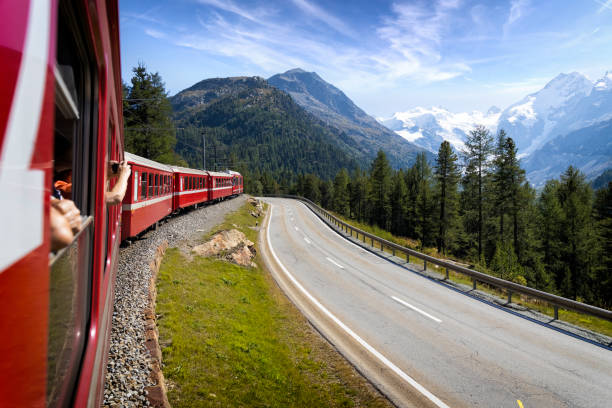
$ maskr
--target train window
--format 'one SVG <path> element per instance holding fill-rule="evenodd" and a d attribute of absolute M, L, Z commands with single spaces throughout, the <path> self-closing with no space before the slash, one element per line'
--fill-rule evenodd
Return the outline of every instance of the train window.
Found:
<path fill-rule="evenodd" d="M 154 193 L 156 196 L 159 195 L 159 176 L 157 173 L 155 176 L 155 193 Z"/>
<path fill-rule="evenodd" d="M 146 199 L 147 187 L 147 173 L 145 172 L 143 172 L 141 176 L 140 183 L 140 199 L 142 200 Z"/>
<path fill-rule="evenodd" d="M 135 171 L 133 175 L 132 174 L 133 192 L 133 200 L 134 202 L 138 201 L 138 183 L 139 179 L 138 175 L 138 171 Z"/>
<path fill-rule="evenodd" d="M 59 1 L 56 28 L 56 54 L 53 69 L 55 103 L 54 112 L 53 163 L 52 185 L 47 187 L 57 199 L 71 199 L 83 215 L 81 228 L 69 246 L 59 251 L 50 259 L 49 278 L 49 301 L 47 349 L 47 381 L 46 406 L 68 406 L 78 377 L 90 313 L 90 290 L 93 266 L 93 217 L 96 211 L 97 175 L 97 116 L 98 84 L 95 61 L 89 50 L 94 49 L 87 41 L 87 31 L 80 23 L 86 20 L 79 13 L 81 9 L 68 1 Z"/>

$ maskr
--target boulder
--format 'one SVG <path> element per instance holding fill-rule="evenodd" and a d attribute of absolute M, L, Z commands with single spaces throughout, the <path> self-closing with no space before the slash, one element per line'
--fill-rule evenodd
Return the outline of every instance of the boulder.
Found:
<path fill-rule="evenodd" d="M 210 240 L 203 244 L 194 247 L 192 251 L 196 254 L 202 256 L 217 256 L 237 264 L 244 266 L 251 266 L 251 262 L 255 255 L 254 243 L 246 238 L 245 234 L 236 229 L 231 229 L 218 232 L 212 236 Z"/>

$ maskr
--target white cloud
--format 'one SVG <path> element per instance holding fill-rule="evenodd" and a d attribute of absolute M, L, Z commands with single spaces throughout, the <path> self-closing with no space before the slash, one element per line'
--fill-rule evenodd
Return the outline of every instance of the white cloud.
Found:
<path fill-rule="evenodd" d="M 339 32 L 350 37 L 355 37 L 356 33 L 351 29 L 341 20 L 327 12 L 315 4 L 306 0 L 291 0 L 295 5 L 304 12 L 321 21 L 330 27 Z"/>
<path fill-rule="evenodd" d="M 526 14 L 529 8 L 530 0 L 512 0 L 508 17 L 503 27 L 504 35 L 506 35 L 511 26 L 520 19 Z"/>
<path fill-rule="evenodd" d="M 257 9 L 256 12 L 253 12 L 237 5 L 229 0 L 198 0 L 199 3 L 206 5 L 212 6 L 220 9 L 237 15 L 251 21 L 256 22 L 262 17 L 263 11 L 262 9 Z"/>
<path fill-rule="evenodd" d="M 612 0 L 608 0 L 604 1 L 600 0 L 593 0 L 597 3 L 601 5 L 601 7 L 599 8 L 597 13 L 599 14 L 606 10 L 606 9 L 611 10 L 612 10 Z"/>
<path fill-rule="evenodd" d="M 146 29 L 145 30 L 145 34 L 157 39 L 161 39 L 166 37 L 166 34 L 160 31 L 154 29 L 148 28 Z"/>
<path fill-rule="evenodd" d="M 393 4 L 392 9 L 395 14 L 393 17 L 385 19 L 384 25 L 377 30 L 378 35 L 390 45 L 388 51 L 377 58 L 378 62 L 385 67 L 391 77 L 416 77 L 428 81 L 439 81 L 451 79 L 470 71 L 470 67 L 463 63 L 446 63 L 441 52 L 441 45 L 447 29 L 453 16 L 452 12 L 460 6 L 459 0 L 443 0 L 435 3 L 433 7 L 423 4 Z"/>

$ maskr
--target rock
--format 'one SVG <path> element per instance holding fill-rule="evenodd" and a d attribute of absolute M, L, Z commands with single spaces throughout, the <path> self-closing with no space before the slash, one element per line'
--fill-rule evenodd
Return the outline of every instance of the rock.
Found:
<path fill-rule="evenodd" d="M 192 251 L 196 254 L 202 256 L 220 256 L 236 264 L 244 266 L 250 266 L 251 262 L 255 255 L 254 243 L 246 238 L 246 236 L 239 230 L 234 229 L 217 232 L 208 242 L 194 247 Z"/>
<path fill-rule="evenodd" d="M 247 239 L 245 235 L 241 231 L 234 229 L 217 232 L 208 242 L 194 247 L 192 251 L 196 254 L 202 256 L 208 256 L 217 255 L 223 251 L 229 251 L 237 247 L 241 244 L 245 245 L 248 247 L 253 247 L 254 243 Z"/>
<path fill-rule="evenodd" d="M 250 266 L 251 260 L 254 256 L 255 249 L 251 250 L 248 246 L 244 245 L 241 247 L 237 248 L 230 254 L 228 256 L 231 261 L 239 265 L 246 266 Z"/>

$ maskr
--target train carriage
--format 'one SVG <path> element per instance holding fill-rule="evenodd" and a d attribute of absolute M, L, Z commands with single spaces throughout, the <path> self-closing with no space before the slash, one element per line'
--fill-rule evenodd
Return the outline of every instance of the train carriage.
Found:
<path fill-rule="evenodd" d="M 107 165 L 110 160 L 120 161 L 123 157 L 121 85 L 119 50 L 118 8 L 116 0 L 1 0 L 0 5 L 0 154 L 0 222 L 3 232 L 0 248 L 0 396 L 0 405 L 9 407 L 82 406 L 100 407 L 102 399 L 113 305 L 113 288 L 118 256 L 120 207 L 105 204 L 105 191 L 115 183 L 107 178 Z M 72 201 L 82 214 L 82 228 L 67 247 L 51 253 L 51 195 L 56 193 L 62 199 Z M 55 189 L 55 183 L 61 181 L 65 190 L 62 197 Z"/>
<path fill-rule="evenodd" d="M 137 235 L 173 212 L 173 171 L 172 167 L 126 152 L 125 157 L 132 170 L 128 183 L 127 191 L 122 204 L 122 222 L 121 239 L 124 240 Z"/>
<path fill-rule="evenodd" d="M 209 191 L 209 200 L 212 201 L 220 200 L 233 194 L 232 183 L 232 175 L 228 172 L 218 172 L 208 171 L 207 173 L 209 177 L 210 186 Z"/>
<path fill-rule="evenodd" d="M 232 175 L 232 195 L 237 195 L 242 193 L 243 191 L 243 179 L 242 175 L 238 172 L 229 170 L 231 171 L 228 172 Z"/>
<path fill-rule="evenodd" d="M 209 186 L 210 181 L 208 176 L 208 172 L 200 170 L 180 167 L 171 167 L 174 174 L 173 211 L 207 202 L 209 199 Z"/>

